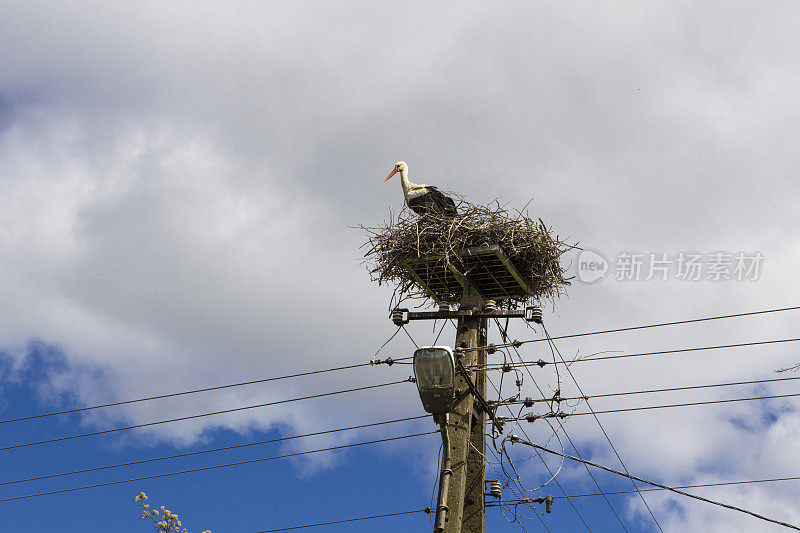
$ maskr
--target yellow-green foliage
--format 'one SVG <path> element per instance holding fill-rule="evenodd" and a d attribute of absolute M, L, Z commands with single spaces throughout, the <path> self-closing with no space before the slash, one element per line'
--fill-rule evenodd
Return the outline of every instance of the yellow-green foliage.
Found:
<path fill-rule="evenodd" d="M 149 504 L 146 503 L 148 497 L 143 491 L 135 497 L 135 501 L 142 510 L 141 519 L 150 519 L 155 527 L 157 533 L 189 533 L 186 528 L 182 528 L 182 523 L 179 519 L 178 515 L 162 506 L 158 509 L 151 509 Z M 201 533 L 212 533 L 208 529 Z"/>

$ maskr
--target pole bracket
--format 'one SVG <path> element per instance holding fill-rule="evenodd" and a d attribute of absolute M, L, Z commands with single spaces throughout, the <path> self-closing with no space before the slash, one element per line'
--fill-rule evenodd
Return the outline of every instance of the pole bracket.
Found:
<path fill-rule="evenodd" d="M 494 410 L 490 408 L 490 407 L 479 390 L 478 390 L 461 360 L 456 361 L 458 371 L 462 374 L 470 390 L 481 406 L 481 407 L 488 415 L 497 429 L 501 433 L 503 432 L 502 425 L 498 421 L 495 416 Z"/>

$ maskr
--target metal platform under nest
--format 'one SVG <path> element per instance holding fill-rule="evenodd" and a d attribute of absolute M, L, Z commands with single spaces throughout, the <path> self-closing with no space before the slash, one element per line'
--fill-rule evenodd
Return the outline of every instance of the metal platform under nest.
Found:
<path fill-rule="evenodd" d="M 426 294 L 437 303 L 452 303 L 460 301 L 465 287 L 471 285 L 484 300 L 490 299 L 498 301 L 510 298 L 524 299 L 533 295 L 532 291 L 502 250 L 498 245 L 471 247 L 458 255 L 458 260 L 449 262 L 446 267 L 441 256 L 430 256 L 404 261 L 403 266 L 413 277 Z M 461 263 L 457 267 L 454 262 Z"/>

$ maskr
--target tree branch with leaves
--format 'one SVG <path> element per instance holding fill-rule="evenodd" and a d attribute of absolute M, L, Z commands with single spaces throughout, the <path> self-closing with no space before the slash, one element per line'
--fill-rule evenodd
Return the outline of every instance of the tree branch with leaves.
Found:
<path fill-rule="evenodd" d="M 148 497 L 143 491 L 134 498 L 142 512 L 140 519 L 150 519 L 153 523 L 156 533 L 189 533 L 186 528 L 181 529 L 183 523 L 179 520 L 179 516 L 163 506 L 158 509 L 151 509 L 149 504 L 147 503 Z M 206 530 L 201 533 L 211 533 L 211 530 Z"/>

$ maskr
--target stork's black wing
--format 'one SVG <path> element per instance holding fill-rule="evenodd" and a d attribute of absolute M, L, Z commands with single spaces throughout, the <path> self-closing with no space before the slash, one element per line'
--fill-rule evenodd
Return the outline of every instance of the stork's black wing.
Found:
<path fill-rule="evenodd" d="M 432 198 L 436 211 L 451 216 L 457 215 L 456 205 L 453 199 L 440 191 L 435 187 L 429 187 L 431 190 L 429 194 Z"/>
<path fill-rule="evenodd" d="M 447 196 L 433 186 L 427 186 L 428 192 L 415 198 L 408 202 L 410 208 L 419 214 L 434 213 L 449 216 L 455 216 L 457 213 L 456 205 L 453 199 Z"/>

